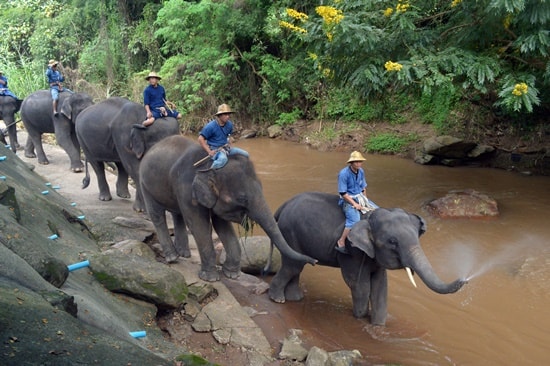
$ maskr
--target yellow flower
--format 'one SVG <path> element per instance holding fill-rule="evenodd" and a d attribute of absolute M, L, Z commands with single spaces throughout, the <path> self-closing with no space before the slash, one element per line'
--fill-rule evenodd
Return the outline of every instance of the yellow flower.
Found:
<path fill-rule="evenodd" d="M 387 17 L 391 16 L 393 12 L 393 8 L 387 8 L 384 12 L 384 16 Z"/>
<path fill-rule="evenodd" d="M 299 12 L 294 9 L 290 8 L 287 8 L 286 11 L 287 15 L 293 18 L 301 21 L 305 21 L 308 19 L 308 15 L 304 13 Z"/>
<path fill-rule="evenodd" d="M 326 35 L 329 42 L 331 42 L 333 39 L 333 34 L 331 32 L 327 32 Z"/>
<path fill-rule="evenodd" d="M 528 85 L 525 83 L 519 83 L 514 86 L 512 93 L 512 94 L 516 96 L 521 96 L 527 93 L 528 89 Z"/>
<path fill-rule="evenodd" d="M 317 60 L 318 56 L 314 53 L 308 52 L 308 56 L 313 60 L 315 60 L 313 61 Z"/>
<path fill-rule="evenodd" d="M 324 22 L 328 24 L 329 25 L 337 24 L 341 22 L 341 21 L 344 17 L 342 10 L 337 9 L 331 6 L 319 6 L 315 9 L 317 13 L 317 14 L 323 18 Z"/>
<path fill-rule="evenodd" d="M 385 69 L 388 71 L 400 71 L 402 68 L 404 66 L 400 64 L 395 62 L 389 61 L 387 61 L 384 65 Z"/>
<path fill-rule="evenodd" d="M 299 27 L 296 26 L 288 22 L 284 21 L 279 21 L 279 24 L 281 27 L 289 29 L 295 32 L 302 33 L 307 33 L 307 30 L 303 28 Z"/>
<path fill-rule="evenodd" d="M 456 6 L 462 2 L 462 0 L 452 0 L 451 7 L 455 7 Z"/>
<path fill-rule="evenodd" d="M 399 1 L 399 2 L 396 7 L 396 12 L 406 12 L 410 6 L 411 5 L 407 2 L 409 1 Z"/>

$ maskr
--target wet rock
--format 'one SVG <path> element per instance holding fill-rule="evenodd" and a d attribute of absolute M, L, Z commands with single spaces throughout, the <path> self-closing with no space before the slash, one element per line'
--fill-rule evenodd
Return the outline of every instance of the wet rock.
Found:
<path fill-rule="evenodd" d="M 216 289 L 209 283 L 199 283 L 201 282 L 190 285 L 188 288 L 188 296 L 196 301 L 196 302 L 201 303 L 205 301 L 208 298 L 216 297 L 217 293 Z"/>
<path fill-rule="evenodd" d="M 433 138 L 427 139 L 424 143 L 423 149 L 426 154 L 448 158 L 457 158 L 459 159 L 467 157 L 470 151 L 476 147 L 476 143 L 470 142 L 466 142 L 461 139 L 451 136 L 446 135 L 442 136 L 438 136 Z"/>
<path fill-rule="evenodd" d="M 112 253 L 116 251 L 128 255 L 135 255 L 152 261 L 156 260 L 156 255 L 154 251 L 146 244 L 140 241 L 132 239 L 129 239 L 113 244 L 110 249 L 106 250 L 104 254 Z"/>
<path fill-rule="evenodd" d="M 15 193 L 15 189 L 11 186 L 7 185 L 4 181 L 0 181 L 0 205 L 6 206 L 9 210 L 15 217 L 16 221 L 20 221 L 21 217 L 20 209 L 17 200 Z"/>
<path fill-rule="evenodd" d="M 346 366 L 353 365 L 355 360 L 361 359 L 362 357 L 361 353 L 356 350 L 351 351 L 343 350 L 342 351 L 330 352 L 329 355 L 329 364 L 332 366 Z"/>
<path fill-rule="evenodd" d="M 327 351 L 324 350 L 315 346 L 309 350 L 305 364 L 305 366 L 323 366 L 328 365 L 329 356 Z"/>
<path fill-rule="evenodd" d="M 498 207 L 497 203 L 494 199 L 489 197 L 474 190 L 466 190 L 462 191 L 453 191 L 441 198 L 431 201 L 426 205 L 426 209 L 433 215 L 443 218 L 471 218 L 494 217 L 499 215 Z"/>
<path fill-rule="evenodd" d="M 257 131 L 252 129 L 246 129 L 241 132 L 240 137 L 242 139 L 247 139 L 256 137 L 257 133 Z"/>
<path fill-rule="evenodd" d="M 184 276 L 179 272 L 161 263 L 146 260 L 136 255 L 126 255 L 121 253 L 113 252 L 114 253 L 93 255 L 90 259 L 90 267 L 95 278 L 110 291 L 123 293 L 138 299 L 143 299 L 162 308 L 176 308 L 182 305 L 186 300 L 188 291 Z"/>
<path fill-rule="evenodd" d="M 308 355 L 308 351 L 302 346 L 302 342 L 298 335 L 301 335 L 301 331 L 297 329 L 290 329 L 288 337 L 284 339 L 281 350 L 278 356 L 280 360 L 281 359 L 286 359 L 301 362 L 305 360 Z"/>
<path fill-rule="evenodd" d="M 254 275 L 263 274 L 263 272 L 270 254 L 270 239 L 266 236 L 253 236 L 249 237 L 242 237 L 239 239 L 241 246 L 241 270 L 242 272 Z M 274 274 L 281 268 L 281 254 L 275 247 L 273 251 L 271 266 L 266 274 Z M 221 245 L 222 250 L 219 257 L 219 263 L 222 264 L 225 262 L 226 254 Z"/>

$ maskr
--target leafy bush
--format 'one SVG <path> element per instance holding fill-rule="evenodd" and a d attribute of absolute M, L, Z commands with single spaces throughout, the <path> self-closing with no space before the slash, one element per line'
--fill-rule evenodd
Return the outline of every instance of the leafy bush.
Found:
<path fill-rule="evenodd" d="M 286 113 L 281 113 L 275 123 L 281 126 L 289 125 L 294 123 L 299 119 L 301 115 L 301 111 L 298 108 L 294 108 L 292 112 Z"/>
<path fill-rule="evenodd" d="M 365 150 L 369 152 L 385 153 L 394 154 L 402 152 L 407 145 L 417 137 L 411 135 L 407 137 L 403 137 L 398 135 L 394 133 L 382 133 L 377 135 L 370 137 L 365 145 Z"/>

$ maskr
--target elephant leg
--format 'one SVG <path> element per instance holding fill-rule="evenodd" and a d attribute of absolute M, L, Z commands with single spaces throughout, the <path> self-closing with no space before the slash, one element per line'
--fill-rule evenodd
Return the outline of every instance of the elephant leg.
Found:
<path fill-rule="evenodd" d="M 93 170 L 95 171 L 98 183 L 99 193 L 99 200 L 104 201 L 109 201 L 113 199 L 111 195 L 109 186 L 106 179 L 104 166 L 104 162 L 94 161 L 89 161 L 92 166 Z"/>
<path fill-rule="evenodd" d="M 139 212 L 144 212 L 145 208 L 145 206 L 139 182 L 135 182 L 136 186 L 136 191 L 135 198 L 133 206 L 134 211 Z"/>
<path fill-rule="evenodd" d="M 222 272 L 226 277 L 234 279 L 239 277 L 240 275 L 241 247 L 232 223 L 213 215 L 212 219 L 212 223 L 215 230 L 224 246 L 226 253 L 226 259 L 222 267 Z"/>
<path fill-rule="evenodd" d="M 80 148 L 75 147 L 73 139 L 71 135 L 71 122 L 67 121 L 57 121 L 54 123 L 56 139 L 58 143 L 65 151 L 69 157 L 70 161 L 70 167 L 71 171 L 76 172 L 82 172 L 84 167 L 82 162 L 80 159 Z"/>
<path fill-rule="evenodd" d="M 173 263 L 177 262 L 178 256 L 168 230 L 166 219 L 166 214 L 164 208 L 157 204 L 151 203 L 148 207 L 149 215 L 156 229 L 158 239 L 161 245 L 163 252 L 164 257 L 167 263 Z"/>
<path fill-rule="evenodd" d="M 220 280 L 219 275 L 216 265 L 216 255 L 212 238 L 212 227 L 210 221 L 210 211 L 204 207 L 191 207 L 186 209 L 182 207 L 182 211 L 186 223 L 195 239 L 201 260 L 201 269 L 199 272 L 199 277 L 203 280 L 211 282 Z"/>
<path fill-rule="evenodd" d="M 49 164 L 49 160 L 48 160 L 44 151 L 41 139 L 41 135 L 40 134 L 37 136 L 33 136 L 31 137 L 32 141 L 32 147 L 33 145 L 35 152 L 36 150 L 36 155 L 38 159 L 38 163 L 43 165 L 47 165 Z M 25 155 L 25 156 L 29 157 L 33 156 L 29 156 Z"/>
<path fill-rule="evenodd" d="M 172 216 L 174 224 L 175 248 L 178 255 L 187 258 L 191 257 L 191 253 L 189 247 L 189 243 L 188 236 L 184 220 L 181 214 L 172 213 Z"/>
<path fill-rule="evenodd" d="M 376 265 L 370 258 L 364 261 L 362 256 L 351 255 L 349 256 L 340 256 L 345 258 L 339 258 L 339 262 L 343 279 L 350 289 L 352 294 L 353 312 L 354 317 L 358 318 L 362 318 L 368 315 L 371 290 L 371 283 L 372 269 L 371 267 Z"/>
<path fill-rule="evenodd" d="M 28 158 L 36 158 L 34 144 L 33 144 L 31 136 L 29 135 L 26 142 L 24 155 Z"/>
<path fill-rule="evenodd" d="M 20 146 L 17 139 L 17 131 L 16 126 L 17 125 L 13 124 L 7 127 L 10 144 L 11 149 L 13 153 L 16 153 L 17 149 L 21 147 Z"/>
<path fill-rule="evenodd" d="M 299 283 L 300 276 L 301 272 L 301 270 L 300 269 L 300 273 L 292 277 L 288 283 L 285 290 L 285 297 L 287 301 L 299 301 L 303 299 L 304 295 Z M 303 266 L 302 264 L 302 268 L 303 270 Z"/>
<path fill-rule="evenodd" d="M 116 188 L 117 196 L 123 198 L 131 198 L 131 195 L 128 188 L 128 174 L 122 163 L 118 162 L 115 163 L 115 164 L 117 168 L 117 173 Z M 138 183 L 140 182 L 135 182 Z"/>
<path fill-rule="evenodd" d="M 370 320 L 373 325 L 385 325 L 387 316 L 387 297 L 388 293 L 387 276 L 387 271 L 381 267 L 379 270 L 374 272 L 371 276 L 371 281 L 370 304 L 371 309 L 370 314 Z"/>
<path fill-rule="evenodd" d="M 272 301 L 279 303 L 284 303 L 286 299 L 285 295 L 287 286 L 295 277 L 299 277 L 300 273 L 303 268 L 303 264 L 300 263 L 283 256 L 280 270 L 274 276 L 271 281 L 269 289 L 269 296 Z"/>

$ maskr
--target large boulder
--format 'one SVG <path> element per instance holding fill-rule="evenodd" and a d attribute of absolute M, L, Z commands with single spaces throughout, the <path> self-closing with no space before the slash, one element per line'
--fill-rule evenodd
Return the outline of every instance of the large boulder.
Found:
<path fill-rule="evenodd" d="M 465 190 L 461 191 L 452 191 L 445 196 L 434 200 L 425 205 L 427 210 L 434 215 L 443 218 L 473 218 L 494 217 L 499 215 L 497 202 L 492 198 L 486 195 L 473 190 Z"/>
<path fill-rule="evenodd" d="M 484 159 L 495 151 L 494 147 L 473 142 L 465 141 L 462 139 L 446 135 L 426 139 L 423 144 L 423 149 L 415 156 L 415 162 L 421 164 L 439 164 L 447 166 L 454 166 L 463 165 L 467 163 L 475 163 Z"/>
<path fill-rule="evenodd" d="M 265 236 L 253 236 L 249 237 L 242 237 L 239 239 L 241 247 L 241 271 L 245 273 L 255 275 L 262 274 L 274 274 L 281 268 L 281 255 L 277 248 L 274 247 L 273 252 L 271 265 L 267 273 L 264 273 L 264 269 L 270 256 L 271 244 L 269 237 Z M 219 258 L 219 263 L 222 264 L 225 262 L 226 254 L 222 246 L 222 251 Z"/>

